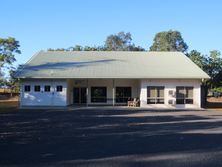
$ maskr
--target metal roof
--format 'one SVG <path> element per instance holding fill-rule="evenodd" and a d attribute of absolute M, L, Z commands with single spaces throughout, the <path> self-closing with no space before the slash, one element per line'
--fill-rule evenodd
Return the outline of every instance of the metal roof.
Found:
<path fill-rule="evenodd" d="M 24 66 L 24 68 L 19 71 L 17 75 L 18 78 L 90 78 L 133 78 L 166 79 L 200 79 L 209 78 L 209 76 L 190 60 L 187 56 L 182 53 L 178 52 L 139 52 L 117 51 L 46 51 L 40 51 L 31 58 Z"/>

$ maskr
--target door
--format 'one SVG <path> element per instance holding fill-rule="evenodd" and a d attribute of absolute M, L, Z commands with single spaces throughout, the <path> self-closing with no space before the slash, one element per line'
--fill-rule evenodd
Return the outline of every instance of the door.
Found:
<path fill-rule="evenodd" d="M 73 104 L 86 104 L 87 101 L 86 88 L 81 87 L 83 88 L 76 88 L 76 86 L 73 90 Z"/>
<path fill-rule="evenodd" d="M 80 88 L 80 102 L 81 104 L 85 104 L 87 101 L 86 88 Z"/>

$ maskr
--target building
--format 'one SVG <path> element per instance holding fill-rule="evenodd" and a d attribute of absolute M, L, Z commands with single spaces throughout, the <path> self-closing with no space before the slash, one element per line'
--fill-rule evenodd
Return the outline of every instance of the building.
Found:
<path fill-rule="evenodd" d="M 155 108 L 200 108 L 201 104 L 201 82 L 205 79 L 209 79 L 209 76 L 204 72 L 188 58 L 183 53 L 177 52 L 133 52 L 111 51 L 47 51 L 49 52 L 40 51 L 31 58 L 17 74 L 21 82 L 21 106 L 57 106 L 78 105 L 82 104 L 89 105 L 125 105 L 129 98 L 140 98 L 140 107 Z"/>

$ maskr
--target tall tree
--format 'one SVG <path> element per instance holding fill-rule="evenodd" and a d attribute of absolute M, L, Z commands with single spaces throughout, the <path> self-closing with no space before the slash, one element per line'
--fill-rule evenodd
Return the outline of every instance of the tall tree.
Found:
<path fill-rule="evenodd" d="M 21 54 L 20 53 L 22 52 L 19 50 L 20 44 L 19 46 L 19 41 L 18 41 L 14 38 L 10 37 L 8 38 L 0 38 L 0 61 L 4 62 L 5 63 L 11 64 L 15 61 L 16 61 L 15 57 L 15 53 Z"/>
<path fill-rule="evenodd" d="M 114 34 L 110 35 L 106 38 L 104 46 L 86 46 L 76 45 L 73 47 L 68 47 L 70 48 L 63 50 L 66 51 L 145 51 L 145 49 L 140 46 L 135 46 L 134 42 L 133 44 L 132 42 L 132 38 L 130 33 L 119 32 L 118 34 Z M 56 51 L 59 49 L 51 49 L 51 48 L 47 50 L 50 51 Z"/>
<path fill-rule="evenodd" d="M 184 41 L 180 32 L 179 31 L 175 31 L 169 30 L 170 31 L 165 31 L 157 33 L 154 38 L 154 41 L 151 47 L 150 46 L 150 51 L 175 51 L 186 52 L 188 48 L 187 44 Z"/>
<path fill-rule="evenodd" d="M 2 68 L 8 65 L 12 65 L 12 63 L 16 61 L 15 56 L 16 53 L 19 54 L 22 52 L 19 50 L 20 44 L 19 46 L 19 41 L 18 41 L 14 38 L 11 37 L 7 38 L 0 38 L 0 76 L 4 75 L 2 73 Z"/>
<path fill-rule="evenodd" d="M 189 51 L 191 52 L 186 54 L 187 56 L 188 57 L 197 65 L 203 70 L 206 72 L 207 72 L 208 65 L 208 61 L 207 57 L 203 55 L 199 52 L 196 50 L 191 50 L 193 51 Z"/>
<path fill-rule="evenodd" d="M 132 40 L 131 33 L 127 32 L 128 33 L 120 32 L 118 34 L 114 34 L 110 35 L 106 38 L 105 45 L 105 50 L 110 51 L 144 51 L 145 49 L 139 46 L 134 46 L 136 45 L 132 43 Z"/>
<path fill-rule="evenodd" d="M 7 81 L 7 85 L 11 87 L 13 89 L 17 91 L 15 92 L 19 92 L 19 85 L 20 83 L 18 77 L 17 79 L 17 75 L 19 72 L 23 67 L 23 65 L 19 65 L 18 67 L 10 69 L 9 73 L 10 77 L 9 81 L 8 79 Z"/>
<path fill-rule="evenodd" d="M 222 62 L 221 53 L 219 51 L 215 50 L 211 51 L 210 50 L 210 54 L 208 58 L 208 65 L 207 70 L 209 71 L 207 71 L 209 75 L 213 78 L 217 75 L 222 71 Z"/>
<path fill-rule="evenodd" d="M 201 55 L 201 53 L 195 50 L 193 50 L 189 53 L 187 53 L 187 56 L 203 70 L 212 78 L 206 82 L 207 86 L 213 88 L 211 87 L 216 87 L 220 85 L 222 81 L 222 76 L 221 78 L 222 70 L 222 61 L 221 54 L 220 52 L 216 50 L 210 51 L 210 52 L 209 56 L 205 55 Z"/>

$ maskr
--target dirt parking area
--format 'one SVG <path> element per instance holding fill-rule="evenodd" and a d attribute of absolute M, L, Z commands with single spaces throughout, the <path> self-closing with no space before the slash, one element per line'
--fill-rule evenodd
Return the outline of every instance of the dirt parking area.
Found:
<path fill-rule="evenodd" d="M 214 111 L 155 111 L 117 110 L 90 108 L 92 109 L 78 109 L 66 111 L 60 110 L 50 110 L 32 111 L 34 110 L 4 112 L 0 112 L 0 166 L 90 166 L 109 167 L 130 166 L 174 167 L 183 166 L 196 167 L 209 166 L 222 166 L 222 141 L 222 112 Z"/>

